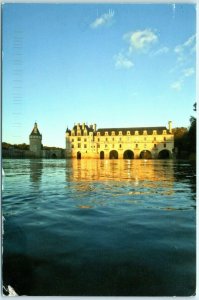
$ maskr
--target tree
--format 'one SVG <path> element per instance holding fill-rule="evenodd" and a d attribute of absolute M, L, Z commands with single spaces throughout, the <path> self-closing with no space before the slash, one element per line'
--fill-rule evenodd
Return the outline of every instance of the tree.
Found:
<path fill-rule="evenodd" d="M 189 154 L 195 154 L 196 152 L 196 124 L 197 120 L 196 122 L 196 117 L 192 116 L 190 118 L 190 125 L 188 133 L 188 148 Z M 193 109 L 196 113 L 196 103 L 195 104 L 194 102 Z"/>
<path fill-rule="evenodd" d="M 184 127 L 178 127 L 173 129 L 174 137 L 174 147 L 177 148 L 178 152 L 178 157 L 180 157 L 184 155 L 182 154 L 188 151 L 188 129 Z"/>

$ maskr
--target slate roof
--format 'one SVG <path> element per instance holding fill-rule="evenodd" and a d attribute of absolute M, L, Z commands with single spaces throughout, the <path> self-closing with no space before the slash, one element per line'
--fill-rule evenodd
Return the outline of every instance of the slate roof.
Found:
<path fill-rule="evenodd" d="M 156 130 L 157 132 L 157 134 L 162 134 L 162 131 L 168 129 L 165 127 L 132 127 L 128 128 L 101 128 L 97 129 L 97 132 L 100 132 L 100 135 L 105 135 L 105 132 L 108 132 L 110 135 L 113 130 L 117 136 L 118 135 L 120 130 L 124 136 L 125 135 L 127 134 L 127 131 L 130 131 L 130 134 L 133 135 L 135 134 L 135 131 L 139 131 L 139 134 L 143 134 L 143 131 L 146 130 L 147 132 L 147 134 L 153 134 L 153 131 Z"/>
<path fill-rule="evenodd" d="M 95 130 L 87 125 L 84 125 L 84 129 L 83 130 L 82 125 L 79 125 L 80 130 L 84 131 L 86 128 L 88 132 L 92 132 Z M 73 130 L 75 130 L 75 135 L 77 131 L 77 125 L 74 125 Z"/>
<path fill-rule="evenodd" d="M 37 127 L 37 123 L 35 123 L 34 127 L 30 135 L 33 136 L 41 136 L 41 135 Z"/>

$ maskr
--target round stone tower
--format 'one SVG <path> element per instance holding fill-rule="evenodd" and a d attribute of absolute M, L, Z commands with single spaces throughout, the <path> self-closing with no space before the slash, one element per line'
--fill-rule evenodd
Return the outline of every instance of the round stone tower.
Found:
<path fill-rule="evenodd" d="M 35 122 L 34 127 L 30 135 L 29 136 L 30 147 L 30 151 L 34 152 L 36 157 L 41 157 L 42 155 L 41 146 L 42 136 L 39 131 L 37 126 L 37 122 L 36 124 Z"/>

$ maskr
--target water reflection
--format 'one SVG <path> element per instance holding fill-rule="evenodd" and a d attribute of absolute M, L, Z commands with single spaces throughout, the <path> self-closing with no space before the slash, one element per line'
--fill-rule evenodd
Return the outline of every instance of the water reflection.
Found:
<path fill-rule="evenodd" d="M 185 162 L 144 160 L 55 160 L 31 160 L 6 160 L 4 164 L 7 181 L 3 194 L 3 213 L 5 217 L 4 252 L 4 284 L 11 284 L 19 295 L 72 296 L 179 296 L 192 295 L 195 290 L 195 211 L 193 198 L 195 194 L 192 188 L 192 175 L 189 164 Z"/>
<path fill-rule="evenodd" d="M 85 160 L 75 160 L 69 161 L 72 167 L 72 171 L 69 175 L 66 171 L 66 179 L 73 181 L 133 181 L 135 185 L 139 185 L 139 181 L 161 181 L 163 185 L 167 182 L 173 182 L 174 178 L 174 168 L 173 161 L 169 160 L 164 161 L 150 160 L 90 160 L 83 159 Z M 68 165 L 66 165 L 66 169 L 68 169 Z"/>
<path fill-rule="evenodd" d="M 43 163 L 42 159 L 37 159 L 35 160 L 30 160 L 30 181 L 34 184 L 36 183 L 38 185 L 40 184 L 42 176 L 43 164 Z"/>

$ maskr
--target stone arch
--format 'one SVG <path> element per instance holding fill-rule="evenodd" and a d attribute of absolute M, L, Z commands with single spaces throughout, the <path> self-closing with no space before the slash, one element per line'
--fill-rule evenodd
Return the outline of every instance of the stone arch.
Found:
<path fill-rule="evenodd" d="M 77 153 L 77 159 L 81 159 L 81 152 L 79 150 Z"/>
<path fill-rule="evenodd" d="M 115 150 L 111 150 L 109 154 L 109 158 L 112 159 L 118 159 L 118 152 Z"/>
<path fill-rule="evenodd" d="M 56 159 L 57 157 L 57 156 L 54 152 L 51 156 L 52 159 Z"/>
<path fill-rule="evenodd" d="M 134 154 L 132 150 L 128 150 L 124 151 L 123 155 L 123 159 L 133 159 L 134 158 Z"/>
<path fill-rule="evenodd" d="M 142 150 L 140 153 L 140 158 L 143 159 L 151 159 L 152 157 L 152 155 L 150 151 L 148 150 Z"/>
<path fill-rule="evenodd" d="M 161 150 L 158 154 L 158 159 L 166 159 L 171 158 L 171 154 L 169 150 L 165 149 Z"/>
<path fill-rule="evenodd" d="M 104 159 L 104 151 L 100 151 L 100 159 Z"/>

